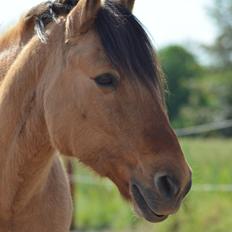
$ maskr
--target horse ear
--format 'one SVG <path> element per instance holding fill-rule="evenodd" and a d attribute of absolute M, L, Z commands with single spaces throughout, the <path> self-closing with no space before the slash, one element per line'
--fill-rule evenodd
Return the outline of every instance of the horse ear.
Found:
<path fill-rule="evenodd" d="M 75 35 L 87 32 L 93 24 L 99 9 L 100 9 L 101 5 L 101 0 L 79 0 L 77 4 L 74 8 L 69 14 L 67 19 L 68 29 L 71 34 L 75 36 Z"/>
<path fill-rule="evenodd" d="M 132 12 L 134 6 L 135 0 L 116 0 L 116 2 L 117 2 L 125 7 Z"/>

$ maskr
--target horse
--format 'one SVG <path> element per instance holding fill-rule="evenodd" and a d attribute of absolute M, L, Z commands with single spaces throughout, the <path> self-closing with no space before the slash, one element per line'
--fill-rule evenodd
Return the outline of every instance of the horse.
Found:
<path fill-rule="evenodd" d="M 72 2 L 71 7 L 63 7 L 56 16 L 52 7 L 45 4 L 35 7 L 10 30 L 2 35 L 0 41 L 0 232 L 65 232 L 69 231 L 72 215 L 72 204 L 68 182 L 60 160 L 60 154 L 70 157 L 75 157 L 102 177 L 106 177 L 114 182 L 122 196 L 132 204 L 138 215 L 151 222 L 160 222 L 178 210 L 182 201 L 191 188 L 191 170 L 183 154 L 176 135 L 170 125 L 165 104 L 162 74 L 151 42 L 141 24 L 132 13 L 134 0 L 107 0 L 103 3 L 99 0 L 89 0 L 69 1 L 59 1 L 60 6 L 66 6 L 67 2 Z M 37 33 L 33 33 L 35 26 Z"/>

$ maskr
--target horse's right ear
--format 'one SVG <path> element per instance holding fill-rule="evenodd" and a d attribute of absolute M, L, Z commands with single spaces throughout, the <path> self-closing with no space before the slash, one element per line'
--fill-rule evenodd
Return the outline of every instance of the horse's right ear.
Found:
<path fill-rule="evenodd" d="M 97 14 L 101 6 L 101 0 L 79 0 L 77 4 L 69 14 L 67 18 L 67 27 L 69 36 L 74 37 L 79 34 L 87 32 L 91 27 L 93 24 Z"/>

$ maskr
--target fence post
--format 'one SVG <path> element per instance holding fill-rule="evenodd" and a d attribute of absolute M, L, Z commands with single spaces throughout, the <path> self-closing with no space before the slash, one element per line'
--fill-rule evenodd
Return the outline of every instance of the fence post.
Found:
<path fill-rule="evenodd" d="M 77 229 L 75 227 L 77 226 L 77 222 L 75 221 L 76 217 L 75 216 L 76 212 L 75 208 L 76 206 L 75 191 L 76 183 L 74 183 L 73 178 L 74 174 L 73 165 L 71 160 L 68 160 L 66 166 L 67 171 L 69 180 L 71 194 L 72 198 L 73 206 L 73 213 L 72 217 L 71 230 Z"/>

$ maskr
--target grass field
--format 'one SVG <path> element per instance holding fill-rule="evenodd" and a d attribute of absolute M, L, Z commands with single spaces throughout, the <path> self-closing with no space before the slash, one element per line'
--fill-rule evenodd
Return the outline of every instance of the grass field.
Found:
<path fill-rule="evenodd" d="M 216 192 L 194 191 L 194 187 L 198 184 L 228 184 L 232 183 L 232 140 L 214 139 L 182 139 L 181 143 L 187 158 L 193 170 L 193 190 L 186 199 L 182 207 L 178 213 L 167 220 L 159 224 L 151 224 L 137 218 L 129 205 L 122 200 L 116 188 L 108 181 L 99 179 L 88 170 L 79 165 L 76 169 L 76 174 L 81 175 L 88 176 L 88 183 L 79 183 L 76 192 L 76 198 L 77 206 L 75 210 L 76 223 L 81 230 L 90 231 L 128 231 L 151 232 L 225 232 L 232 231 L 232 192 Z"/>

